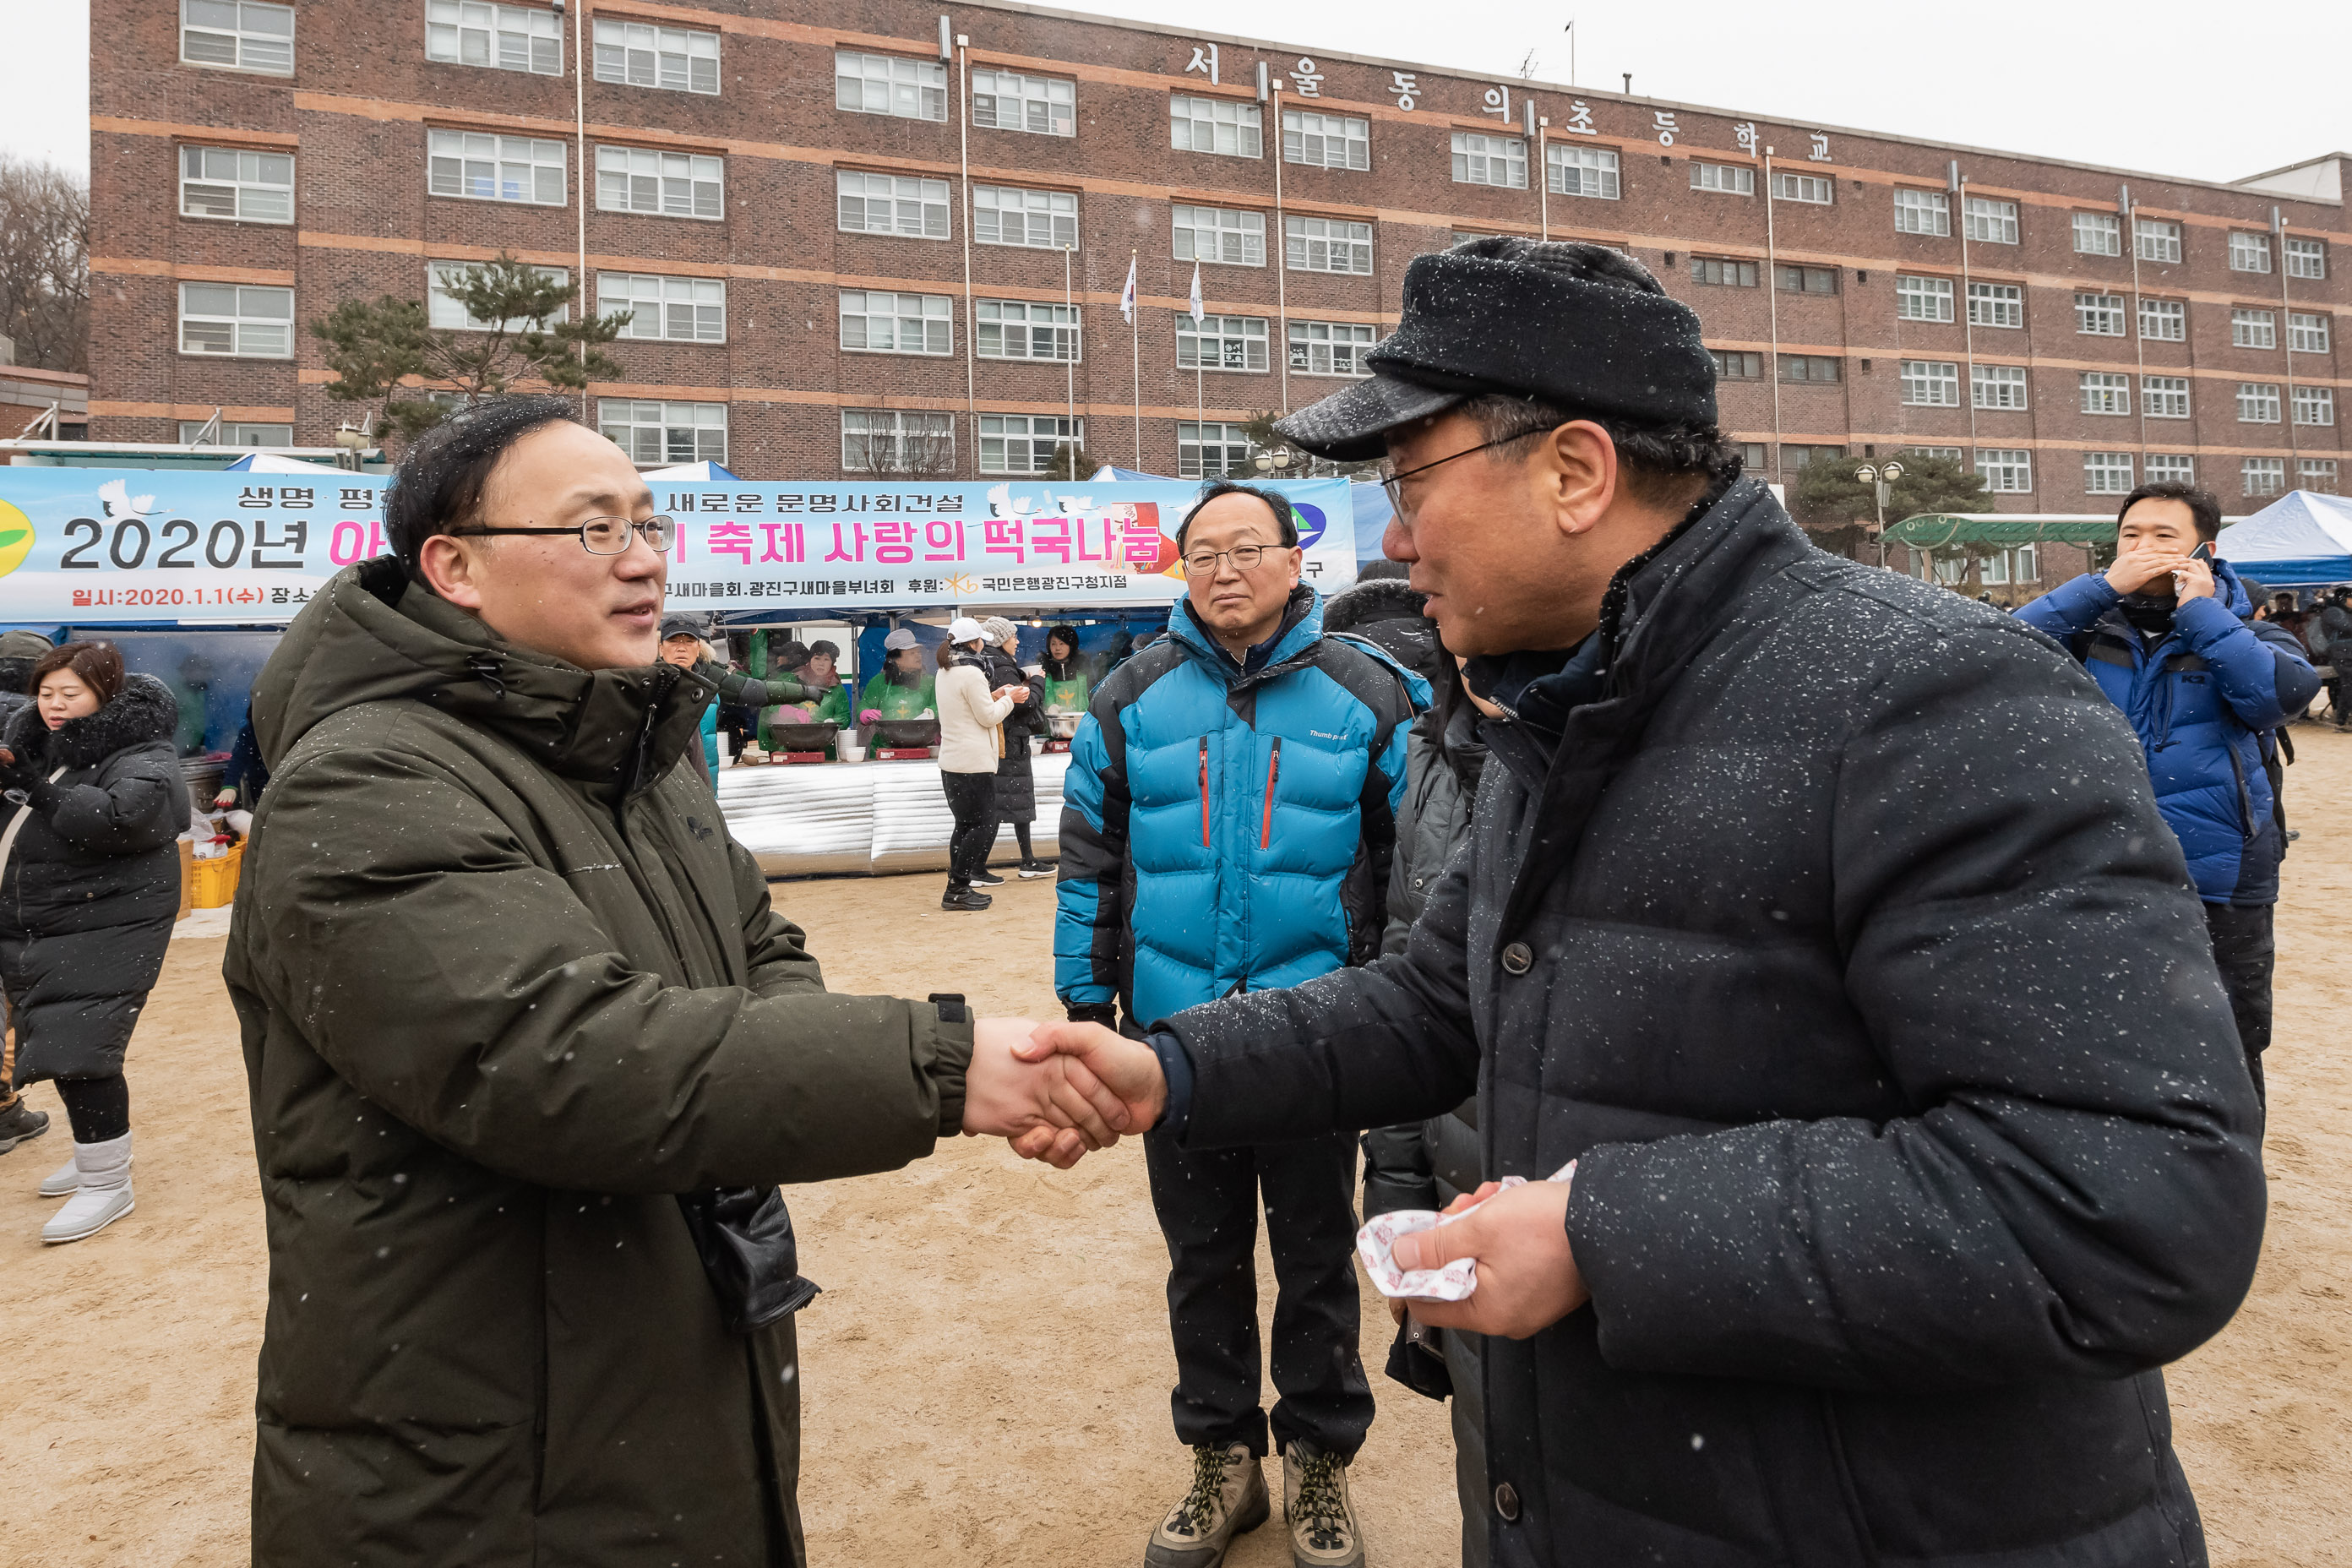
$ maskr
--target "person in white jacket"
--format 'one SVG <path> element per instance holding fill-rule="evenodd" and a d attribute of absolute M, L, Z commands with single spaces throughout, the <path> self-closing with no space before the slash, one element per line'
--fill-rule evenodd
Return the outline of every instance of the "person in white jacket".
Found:
<path fill-rule="evenodd" d="M 1029 695 L 1025 686 L 991 688 L 982 658 L 983 629 L 970 617 L 956 617 L 936 656 L 940 670 L 934 691 L 940 730 L 939 758 L 943 788 L 955 822 L 942 910 L 975 911 L 989 908 L 992 900 L 974 887 L 976 880 L 994 884 L 985 867 L 999 829 L 995 780 L 1003 742 L 999 727 L 1018 700 Z"/>

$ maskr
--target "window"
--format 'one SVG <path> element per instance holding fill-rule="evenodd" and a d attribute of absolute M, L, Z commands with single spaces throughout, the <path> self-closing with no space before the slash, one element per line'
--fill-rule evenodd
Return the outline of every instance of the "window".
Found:
<path fill-rule="evenodd" d="M 520 331 L 533 323 L 517 318 L 499 322 L 472 317 L 456 290 L 462 289 L 467 268 L 479 264 L 458 261 L 427 261 L 428 321 L 434 328 L 446 330 Z M 568 268 L 541 266 L 531 269 L 541 279 L 560 287 L 569 285 L 570 274 Z M 560 307 L 544 321 L 562 321 L 569 318 L 569 305 Z"/>
<path fill-rule="evenodd" d="M 2152 341 L 2185 341 L 2185 301 L 2143 299 L 2140 302 L 2139 316 L 2141 337 Z"/>
<path fill-rule="evenodd" d="M 1847 456 L 1842 446 L 1784 444 L 1781 450 L 1784 466 L 1791 470 L 1801 470 L 1816 461 L 1839 461 Z"/>
<path fill-rule="evenodd" d="M 1836 268 L 1779 264 L 1776 268 L 1776 286 L 1782 291 L 1819 294 L 1834 294 L 1838 292 L 1839 271 Z"/>
<path fill-rule="evenodd" d="M 625 147 L 600 146 L 595 149 L 598 209 L 713 220 L 723 219 L 723 165 L 720 157 Z"/>
<path fill-rule="evenodd" d="M 683 29 L 597 18 L 593 32 L 594 79 L 604 82 L 714 95 L 719 93 L 719 34 L 709 31 Z M 941 92 L 941 113 L 928 118 L 943 118 L 945 95 Z M 836 55 L 837 78 L 844 56 Z"/>
<path fill-rule="evenodd" d="M 1181 205 L 1173 205 L 1173 255 L 1176 260 L 1192 260 L 1226 265 L 1261 267 L 1265 265 L 1265 218 L 1262 213 Z"/>
<path fill-rule="evenodd" d="M 2122 337 L 2127 335 L 2124 298 L 2119 295 L 2078 291 L 2074 295 L 2078 335 L 2100 335 Z"/>
<path fill-rule="evenodd" d="M 1780 380 L 1787 383 L 1835 383 L 1841 380 L 1841 361 L 1835 357 L 1783 353 L 1780 357 Z"/>
<path fill-rule="evenodd" d="M 1077 241 L 1076 193 L 982 185 L 972 186 L 974 240 L 983 244 L 1034 247 L 1076 249 Z"/>
<path fill-rule="evenodd" d="M 1286 110 L 1282 118 L 1283 156 L 1287 163 L 1363 171 L 1369 170 L 1369 121 L 1363 118 Z"/>
<path fill-rule="evenodd" d="M 1451 167 L 1453 182 L 1525 189 L 1527 184 L 1526 142 L 1520 139 L 1457 132 L 1452 134 Z"/>
<path fill-rule="evenodd" d="M 837 227 L 843 231 L 937 239 L 950 238 L 950 211 L 947 182 L 849 171 L 836 171 Z"/>
<path fill-rule="evenodd" d="M 1693 256 L 1688 262 L 1692 282 L 1705 285 L 1749 288 L 1759 287 L 1759 265 L 1755 261 Z"/>
<path fill-rule="evenodd" d="M 1994 493 L 2030 493 L 2032 489 L 2031 451 L 2026 449 L 1979 448 L 1974 468 L 1986 481 L 1988 489 Z"/>
<path fill-rule="evenodd" d="M 978 338 L 975 351 L 981 358 L 1074 362 L 1081 357 L 1078 308 L 1058 304 L 1003 300 L 975 300 Z"/>
<path fill-rule="evenodd" d="M 2074 248 L 2077 254 L 2109 256 L 2121 256 L 2121 220 L 2117 215 L 2078 212 L 2073 215 Z"/>
<path fill-rule="evenodd" d="M 2283 492 L 2284 486 L 2284 462 L 2281 458 L 2242 458 L 2242 479 L 2243 493 L 2248 498 L 2273 497 Z"/>
<path fill-rule="evenodd" d="M 614 272 L 599 273 L 597 311 L 606 315 L 627 310 L 633 317 L 620 332 L 624 338 L 690 342 L 719 342 L 725 341 L 725 283 L 722 279 Z"/>
<path fill-rule="evenodd" d="M 428 132 L 428 190 L 431 195 L 467 199 L 562 205 L 566 196 L 566 147 L 561 141 L 446 131 Z"/>
<path fill-rule="evenodd" d="M 1908 405 L 1959 407 L 1960 404 L 1959 388 L 1959 365 L 1955 362 L 1916 361 L 1906 360 L 1901 362 L 1902 403 Z"/>
<path fill-rule="evenodd" d="M 249 152 L 234 149 L 186 146 L 181 149 L 180 209 L 183 216 L 277 224 L 291 223 L 293 216 L 293 154 Z"/>
<path fill-rule="evenodd" d="M 1171 142 L 1172 149 L 1250 158 L 1262 157 L 1262 110 L 1256 103 L 1185 94 L 1171 96 Z"/>
<path fill-rule="evenodd" d="M 1755 187 L 1755 170 L 1750 166 L 1727 165 L 1694 161 L 1690 164 L 1690 189 L 1753 195 Z"/>
<path fill-rule="evenodd" d="M 1554 143 L 1547 148 L 1547 162 L 1549 188 L 1554 194 L 1613 200 L 1620 197 L 1620 160 L 1617 151 L 1575 143 Z"/>
<path fill-rule="evenodd" d="M 2275 316 L 2271 310 L 2233 307 L 2231 316 L 2232 346 L 2269 350 L 2277 348 Z"/>
<path fill-rule="evenodd" d="M 1763 374 L 1763 354 L 1751 351 L 1709 350 L 1719 380 L 1761 380 Z"/>
<path fill-rule="evenodd" d="M 1064 416 L 982 414 L 979 417 L 980 471 L 984 474 L 1040 474 L 1052 468 L 1057 450 L 1065 445 L 1083 445 L 1083 420 L 1074 422 Z"/>
<path fill-rule="evenodd" d="M 1010 71 L 981 69 L 971 75 L 972 121 L 976 126 L 1032 133 L 1065 136 L 1075 136 L 1075 82 L 1069 79 L 1026 76 Z"/>
<path fill-rule="evenodd" d="M 2229 267 L 2235 271 L 2267 274 L 2272 270 L 2269 235 L 2234 231 L 2229 237 Z"/>
<path fill-rule="evenodd" d="M 1991 328 L 2021 329 L 2024 325 L 2021 286 L 1971 282 L 1968 288 L 1969 325 Z"/>
<path fill-rule="evenodd" d="M 1957 465 L 1964 464 L 1966 455 L 1965 449 L 1958 447 L 1913 446 L 1902 448 L 1905 455 L 1948 461 Z"/>
<path fill-rule="evenodd" d="M 1372 273 L 1372 229 L 1370 224 L 1314 217 L 1289 216 L 1285 221 L 1286 264 L 1289 269 L 1366 275 Z"/>
<path fill-rule="evenodd" d="M 1898 319 L 1951 323 L 1955 320 L 1954 288 L 1951 279 L 1903 275 L 1897 274 L 1895 289 Z"/>
<path fill-rule="evenodd" d="M 1943 192 L 1898 187 L 1893 192 L 1895 232 L 1948 237 L 1951 231 L 1948 196 Z"/>
<path fill-rule="evenodd" d="M 2138 258 L 2145 261 L 2162 263 L 2179 263 L 2182 258 L 2182 228 L 2178 222 L 2143 218 L 2135 218 L 2135 232 Z"/>
<path fill-rule="evenodd" d="M 1178 430 L 1179 479 L 1188 479 L 1249 475 L 1253 449 L 1243 426 L 1237 424 L 1179 422 Z"/>
<path fill-rule="evenodd" d="M 2145 375 L 2141 379 L 2142 412 L 2147 418 L 2190 418 L 2190 382 L 2187 376 Z"/>
<path fill-rule="evenodd" d="M 946 119 L 947 71 L 942 62 L 837 50 L 835 58 L 836 108 L 840 110 L 942 121 Z M 603 70 L 600 50 L 599 75 Z"/>
<path fill-rule="evenodd" d="M 2292 401 L 2294 423 L 2298 426 L 2330 426 L 2335 424 L 2333 389 L 2326 386 L 2297 385 L 2294 388 Z"/>
<path fill-rule="evenodd" d="M 1779 172 L 1774 177 L 1773 195 L 1778 199 L 1816 205 L 1832 205 L 1834 198 L 1834 181 L 1827 177 Z"/>
<path fill-rule="evenodd" d="M 2280 391 L 2276 384 L 2239 384 L 2236 394 L 2237 416 L 2241 423 L 2281 423 Z"/>
<path fill-rule="evenodd" d="M 952 352 L 952 305 L 950 297 L 873 290 L 842 290 L 838 301 L 841 348 L 847 352 L 947 355 Z"/>
<path fill-rule="evenodd" d="M 2287 275 L 2291 278 L 2318 279 L 2326 277 L 2325 244 L 2322 240 L 2290 237 L 2284 242 Z"/>
<path fill-rule="evenodd" d="M 920 411 L 853 408 L 842 410 L 842 467 L 846 471 L 877 473 L 951 473 L 955 468 L 953 416 L 950 414 Z"/>
<path fill-rule="evenodd" d="M 1974 242 L 2015 245 L 2019 242 L 2018 205 L 2015 202 L 1979 197 L 1968 197 L 1966 203 L 1967 237 Z"/>
<path fill-rule="evenodd" d="M 2300 458 L 2298 462 L 2298 487 L 2324 494 L 2336 494 L 2338 473 L 2337 460 L 2330 458 Z"/>
<path fill-rule="evenodd" d="M 2128 416 L 2130 412 L 2129 376 L 2117 373 L 2092 372 L 2079 374 L 2080 409 L 2086 415 L 2113 416 Z"/>
<path fill-rule="evenodd" d="M 182 0 L 181 61 L 286 76 L 293 73 L 294 9 L 289 5 L 261 4 L 255 0 Z"/>
<path fill-rule="evenodd" d="M 180 421 L 177 439 L 181 445 L 195 445 L 202 435 L 205 444 L 230 447 L 282 447 L 293 445 L 291 425 L 236 422 L 223 422 L 214 433 L 207 433 L 207 421 Z"/>
<path fill-rule="evenodd" d="M 2001 410 L 2022 409 L 2028 407 L 2028 374 L 2024 367 L 1979 364 L 1972 367 L 1973 405 L 1979 409 Z"/>
<path fill-rule="evenodd" d="M 2146 478 L 2148 482 L 2168 482 L 2193 483 L 2195 479 L 2195 465 L 2192 456 L 2182 454 L 2149 453 L 2146 462 Z"/>
<path fill-rule="evenodd" d="M 181 353 L 191 354 L 290 359 L 293 350 L 293 290 L 289 288 L 183 282 L 180 287 Z"/>
<path fill-rule="evenodd" d="M 2323 354 L 2329 352 L 2330 334 L 2327 318 L 2322 314 L 2291 311 L 2288 315 L 2288 342 L 2291 352 Z"/>
<path fill-rule="evenodd" d="M 727 405 L 719 404 L 602 398 L 599 404 L 599 426 L 637 466 L 646 467 L 705 460 L 724 463 L 727 457 Z"/>
<path fill-rule="evenodd" d="M 1265 318 L 1207 315 L 1196 328 L 1188 313 L 1177 316 L 1177 367 L 1234 371 L 1262 372 L 1268 370 L 1268 323 Z"/>
<path fill-rule="evenodd" d="M 562 15 L 555 10 L 488 4 L 482 0 L 426 0 L 426 56 L 431 60 L 556 76 L 562 75 Z"/>
<path fill-rule="evenodd" d="M 1749 474 L 1758 474 L 1765 468 L 1769 461 L 1768 449 L 1765 443 L 1739 443 L 1742 457 L 1743 471 Z"/>

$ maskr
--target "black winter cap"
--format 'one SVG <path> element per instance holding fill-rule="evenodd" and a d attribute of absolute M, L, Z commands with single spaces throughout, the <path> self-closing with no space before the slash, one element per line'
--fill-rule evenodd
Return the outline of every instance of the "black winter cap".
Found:
<path fill-rule="evenodd" d="M 1614 416 L 1647 423 L 1706 426 L 1716 424 L 1715 368 L 1695 311 L 1671 298 L 1640 265 L 1601 247 L 1484 237 L 1411 262 L 1405 277 L 1401 327 L 1367 356 L 1374 375 L 1276 423 L 1275 431 L 1310 453 L 1343 461 L 1381 457 L 1386 431 L 1483 394 L 1497 393 L 1536 399 L 1586 416 Z"/>

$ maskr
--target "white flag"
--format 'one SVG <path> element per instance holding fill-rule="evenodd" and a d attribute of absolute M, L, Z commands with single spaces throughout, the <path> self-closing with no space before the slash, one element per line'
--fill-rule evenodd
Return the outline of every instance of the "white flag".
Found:
<path fill-rule="evenodd" d="M 1189 302 L 1190 316 L 1197 328 L 1203 321 L 1205 313 L 1202 292 L 1199 263 L 1197 259 L 1192 280 Z"/>
<path fill-rule="evenodd" d="M 1135 320 L 1138 281 L 1137 271 L 1137 259 L 1131 256 L 1130 268 L 1127 278 L 1119 306 L 1123 321 L 1132 324 Z"/>

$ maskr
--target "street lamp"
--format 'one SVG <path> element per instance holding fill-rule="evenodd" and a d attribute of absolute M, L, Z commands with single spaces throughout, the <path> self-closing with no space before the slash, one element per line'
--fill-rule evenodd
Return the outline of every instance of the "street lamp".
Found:
<path fill-rule="evenodd" d="M 342 449 L 338 458 L 339 467 L 347 462 L 350 469 L 356 472 L 361 470 L 361 454 L 369 444 L 369 433 L 365 429 L 355 426 L 346 421 L 339 426 L 333 436 L 334 445 Z"/>
<path fill-rule="evenodd" d="M 1279 476 L 1286 473 L 1293 462 L 1293 455 L 1288 447 L 1283 447 L 1271 452 L 1260 451 L 1252 459 L 1254 468 L 1261 474 L 1272 473 Z"/>
<path fill-rule="evenodd" d="M 1881 467 L 1864 463 L 1855 470 L 1855 480 L 1872 488 L 1875 504 L 1879 564 L 1883 569 L 1885 565 L 1885 510 L 1890 496 L 1891 484 L 1901 478 L 1905 470 L 1898 461 L 1889 460 Z"/>

